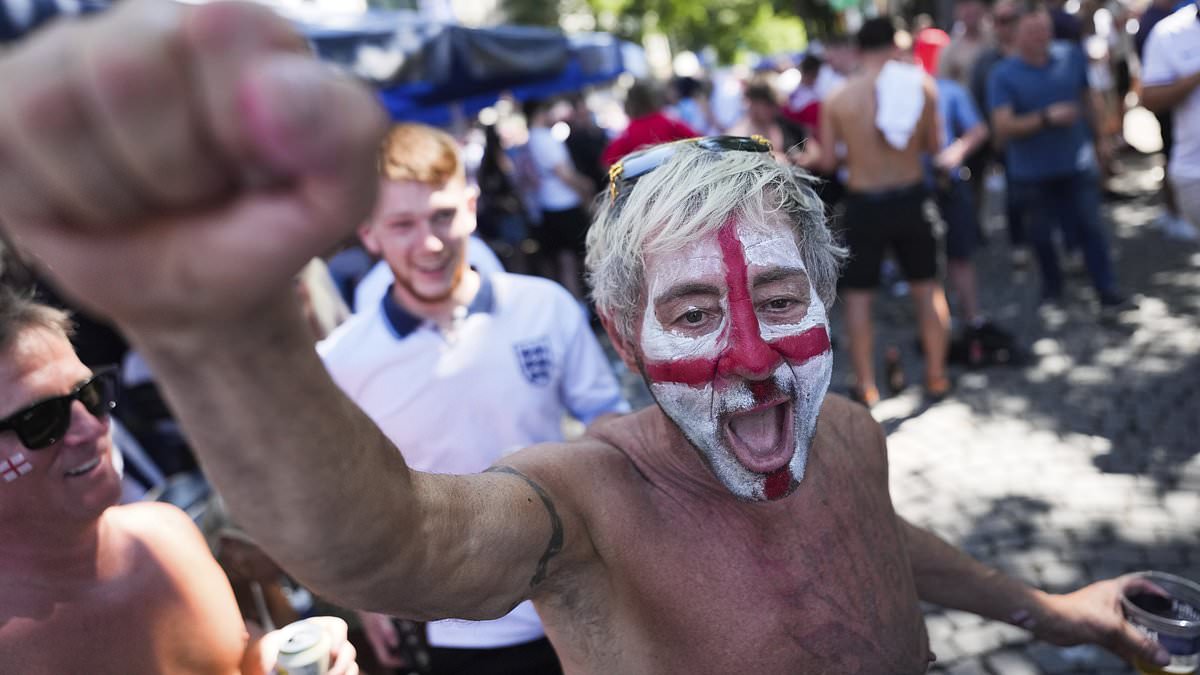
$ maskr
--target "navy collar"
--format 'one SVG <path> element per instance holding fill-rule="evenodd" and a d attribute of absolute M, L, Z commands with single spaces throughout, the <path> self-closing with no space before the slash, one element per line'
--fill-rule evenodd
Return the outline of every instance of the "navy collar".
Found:
<path fill-rule="evenodd" d="M 382 300 L 382 307 L 386 321 L 397 339 L 404 339 L 416 330 L 425 320 L 412 314 L 397 303 L 393 296 L 394 282 L 388 288 Z M 475 296 L 466 308 L 466 316 L 477 313 L 492 313 L 495 308 L 495 299 L 493 286 L 489 276 L 479 272 L 480 285 Z"/>

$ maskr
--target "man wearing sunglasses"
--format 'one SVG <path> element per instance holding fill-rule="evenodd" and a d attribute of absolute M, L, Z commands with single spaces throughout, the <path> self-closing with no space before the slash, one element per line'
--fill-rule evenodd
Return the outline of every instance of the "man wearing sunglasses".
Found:
<path fill-rule="evenodd" d="M 370 91 L 297 53 L 302 45 L 287 26 L 259 6 L 218 4 L 188 7 L 130 0 L 106 18 L 37 39 L 0 65 L 7 96 L 0 100 L 0 218 L 85 305 L 113 317 L 152 364 L 203 462 L 240 523 L 295 577 L 342 604 L 413 618 L 493 619 L 531 598 L 568 673 L 922 673 L 932 659 L 917 597 L 1017 624 L 1058 643 L 1100 642 L 1124 656 L 1164 662 L 1156 646 L 1122 621 L 1118 599 L 1131 580 L 1102 581 L 1069 595 L 1050 595 L 992 571 L 897 517 L 890 503 L 883 432 L 863 408 L 826 394 L 831 366 L 827 317 L 839 257 L 813 190 L 753 139 L 711 139 L 624 160 L 589 237 L 588 259 L 600 312 L 625 363 L 642 372 L 659 404 L 596 426 L 585 440 L 526 448 L 479 475 L 431 474 L 408 469 L 401 453 L 333 383 L 312 347 L 289 286 L 293 271 L 367 217 L 377 185 L 375 159 L 384 119 Z M 53 101 L 73 101 L 71 113 L 44 114 Z"/>
<path fill-rule="evenodd" d="M 109 420 L 117 385 L 115 370 L 91 372 L 76 357 L 67 336 L 66 314 L 0 287 L 0 539 L 0 672 L 27 675 L 78 673 L 124 675 L 190 672 L 218 675 L 267 675 L 279 646 L 279 633 L 247 632 L 228 582 L 196 527 L 181 510 L 157 502 L 115 507 L 121 495 L 120 479 L 114 466 Z M 346 625 L 338 619 L 322 619 L 331 633 L 336 664 L 331 673 L 350 675 L 357 672 L 353 649 L 345 640 Z"/>

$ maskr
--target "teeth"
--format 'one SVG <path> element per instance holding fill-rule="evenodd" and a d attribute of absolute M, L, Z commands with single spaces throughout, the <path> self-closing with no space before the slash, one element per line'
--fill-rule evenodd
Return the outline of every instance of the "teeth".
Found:
<path fill-rule="evenodd" d="M 96 467 L 100 463 L 100 458 L 96 458 L 83 465 L 67 472 L 66 473 L 67 476 L 77 476 L 86 473 Z"/>

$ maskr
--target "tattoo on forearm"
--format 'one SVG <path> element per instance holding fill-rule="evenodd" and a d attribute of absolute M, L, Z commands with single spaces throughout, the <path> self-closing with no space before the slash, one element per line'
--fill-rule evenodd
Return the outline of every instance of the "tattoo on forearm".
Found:
<path fill-rule="evenodd" d="M 547 548 L 538 563 L 535 573 L 530 582 L 530 588 L 535 587 L 545 579 L 547 567 L 551 559 L 562 551 L 564 539 L 563 526 L 562 521 L 551 498 L 540 485 L 519 471 L 511 467 L 500 465 L 489 468 L 485 472 L 491 472 L 511 474 L 525 481 L 534 491 L 538 495 L 546 509 L 551 522 L 552 533 Z"/>

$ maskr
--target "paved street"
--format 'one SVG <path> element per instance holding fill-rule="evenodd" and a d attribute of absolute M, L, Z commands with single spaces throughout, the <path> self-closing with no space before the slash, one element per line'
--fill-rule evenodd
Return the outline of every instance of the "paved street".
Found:
<path fill-rule="evenodd" d="M 1049 590 L 1065 590 L 1124 572 L 1154 568 L 1200 580 L 1200 247 L 1166 240 L 1149 222 L 1160 212 L 1152 197 L 1158 166 L 1145 158 L 1128 158 L 1132 170 L 1112 186 L 1137 198 L 1109 205 L 1114 245 L 1122 287 L 1136 299 L 1138 308 L 1101 319 L 1085 278 L 1079 276 L 1061 307 L 1036 309 L 1036 273 L 1013 274 L 1003 236 L 997 234 L 979 259 L 985 309 L 1032 350 L 1030 365 L 959 373 L 955 395 L 935 406 L 922 408 L 916 388 L 875 408 L 875 416 L 888 428 L 893 496 L 899 512 L 991 564 Z M 1025 632 L 960 613 L 930 609 L 928 623 L 941 673 L 1011 675 L 1073 673 L 1128 673 L 1132 670 L 1102 651 L 1089 648 L 1062 649 L 1030 643 Z M 912 346 L 907 302 L 896 301 L 885 319 L 886 341 L 907 347 L 906 369 L 910 381 L 919 381 L 920 361 Z"/>
<path fill-rule="evenodd" d="M 1136 156 L 1125 160 L 1132 169 L 1112 185 L 1135 198 L 1109 204 L 1118 272 L 1123 288 L 1137 300 L 1137 308 L 1102 319 L 1083 275 L 1074 278 L 1060 307 L 1037 309 L 1036 271 L 1013 272 L 1001 222 L 987 224 L 995 233 L 979 259 L 984 306 L 989 315 L 1016 334 L 1032 355 L 1027 366 L 957 372 L 957 388 L 951 397 L 933 406 L 922 405 L 919 385 L 879 404 L 873 412 L 889 433 L 892 492 L 898 512 L 991 564 L 1049 590 L 1064 590 L 1129 571 L 1155 568 L 1200 580 L 1200 247 L 1166 240 L 1149 222 L 1160 212 L 1152 195 L 1161 172 L 1156 160 Z M 1031 642 L 1025 631 L 965 614 L 932 608 L 926 613 L 934 650 L 940 659 L 933 672 L 957 675 L 1124 674 L 1133 670 L 1097 648 L 1057 648 Z M 913 342 L 911 311 L 907 298 L 882 298 L 879 307 L 879 343 L 902 347 L 908 381 L 919 384 L 921 368 Z M 844 392 L 848 367 L 845 348 L 837 350 L 833 389 Z M 846 342 L 835 319 L 838 346 Z M 630 388 L 644 404 L 644 390 Z"/>

